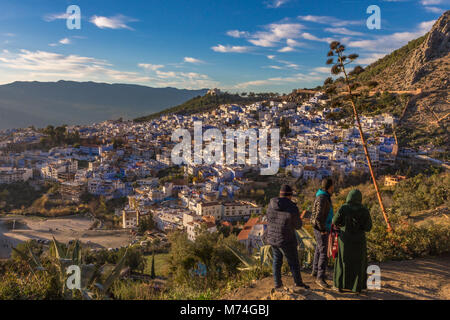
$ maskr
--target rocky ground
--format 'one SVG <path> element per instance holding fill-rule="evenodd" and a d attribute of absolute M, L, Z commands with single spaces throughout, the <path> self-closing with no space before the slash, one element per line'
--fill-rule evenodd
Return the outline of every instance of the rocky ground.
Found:
<path fill-rule="evenodd" d="M 238 289 L 224 297 L 225 300 L 341 300 L 407 300 L 412 299 L 423 300 L 450 299 L 450 255 L 438 257 L 412 260 L 387 262 L 378 264 L 381 270 L 381 290 L 370 290 L 360 295 L 349 293 L 339 293 L 331 289 L 327 290 L 322 289 L 315 284 L 313 279 L 309 273 L 302 272 L 303 279 L 312 288 L 300 294 L 294 294 L 290 288 L 293 284 L 292 277 L 288 275 L 283 276 L 283 282 L 287 289 L 283 293 L 271 292 L 273 287 L 273 279 L 270 277 L 258 281 L 254 281 L 250 286 Z"/>

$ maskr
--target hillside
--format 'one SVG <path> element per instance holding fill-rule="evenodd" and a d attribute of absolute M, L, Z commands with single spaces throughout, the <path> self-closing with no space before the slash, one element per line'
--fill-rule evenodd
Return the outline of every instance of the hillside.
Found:
<path fill-rule="evenodd" d="M 448 160 L 449 148 L 450 144 L 448 130 L 450 110 L 449 98 L 450 72 L 450 11 L 447 11 L 437 20 L 429 32 L 423 36 L 412 41 L 366 67 L 356 80 L 362 85 L 355 92 L 369 91 L 365 96 L 361 95 L 358 99 L 357 104 L 363 114 L 371 115 L 386 112 L 393 114 L 399 118 L 396 130 L 397 136 L 401 147 L 428 147 L 440 149 L 441 154 L 436 156 Z M 340 93 L 346 90 L 341 78 L 334 82 L 338 95 L 334 94 L 332 106 L 341 106 L 344 98 Z M 301 102 L 312 93 L 307 90 L 296 90 L 283 98 L 289 101 Z M 342 110 L 338 118 L 347 118 L 351 119 L 352 115 L 349 107 Z M 327 86 L 321 86 L 315 89 L 327 91 Z M 381 95 L 373 94 L 377 92 Z"/>
<path fill-rule="evenodd" d="M 419 89 L 423 91 L 416 95 L 411 95 L 401 117 L 398 132 L 401 145 L 414 147 L 427 146 L 440 147 L 444 151 L 448 151 L 450 141 L 448 131 L 450 109 L 449 105 L 450 65 L 450 11 L 447 11 L 437 20 L 432 28 L 426 35 L 411 42 L 367 67 L 360 77 L 363 82 L 376 81 L 379 85 L 373 90 L 412 90 Z"/>
<path fill-rule="evenodd" d="M 450 69 L 450 11 L 447 11 L 438 19 L 430 31 L 425 35 L 417 39 L 411 41 L 406 45 L 366 67 L 364 72 L 359 77 L 361 81 L 378 81 L 378 90 L 412 90 L 420 88 L 424 91 L 434 90 L 447 90 L 450 83 L 449 75 Z"/>
<path fill-rule="evenodd" d="M 172 114 L 181 114 L 185 115 L 208 111 L 212 110 L 223 104 L 244 103 L 249 103 L 260 100 L 266 97 L 258 96 L 250 96 L 244 97 L 238 94 L 222 93 L 218 95 L 213 95 L 207 94 L 203 96 L 197 96 L 183 103 L 165 110 L 142 117 L 135 119 L 136 122 L 148 121 L 163 115 Z"/>
<path fill-rule="evenodd" d="M 207 90 L 184 90 L 173 88 L 155 88 L 137 85 L 121 84 L 112 84 L 89 82 L 57 81 L 59 82 L 16 82 L 0 86 L 0 129 L 24 127 L 30 126 L 43 127 L 48 125 L 75 124 L 85 124 L 123 117 L 128 119 L 159 111 L 174 105 L 179 104 L 196 96 L 205 94 Z"/>

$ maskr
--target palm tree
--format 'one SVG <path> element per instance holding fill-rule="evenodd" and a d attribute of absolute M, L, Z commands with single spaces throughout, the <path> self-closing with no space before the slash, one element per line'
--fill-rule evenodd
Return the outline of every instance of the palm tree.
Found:
<path fill-rule="evenodd" d="M 347 87 L 348 97 L 353 109 L 354 116 L 360 136 L 365 155 L 374 186 L 376 191 L 379 204 L 384 218 L 387 225 L 388 231 L 392 231 L 392 227 L 387 216 L 380 192 L 378 186 L 375 175 L 373 170 L 371 161 L 366 142 L 362 128 L 358 112 L 356 108 L 355 97 L 352 91 L 357 85 L 357 83 L 353 81 L 356 76 L 364 70 L 361 66 L 356 66 L 352 72 L 347 73 L 345 66 L 353 62 L 358 58 L 357 54 L 344 55 L 345 46 L 337 41 L 333 41 L 330 45 L 330 50 L 327 56 L 330 57 L 326 62 L 327 65 L 333 65 L 330 72 L 334 75 L 344 74 L 344 80 Z M 338 57 L 336 62 L 333 57 Z"/>

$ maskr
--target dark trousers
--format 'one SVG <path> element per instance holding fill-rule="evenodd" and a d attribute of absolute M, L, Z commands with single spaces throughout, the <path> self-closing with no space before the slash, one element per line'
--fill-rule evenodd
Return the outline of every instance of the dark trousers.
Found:
<path fill-rule="evenodd" d="M 297 243 L 292 245 L 279 247 L 272 246 L 273 258 L 273 273 L 274 277 L 275 287 L 279 287 L 282 286 L 281 271 L 283 260 L 283 256 L 287 257 L 286 258 L 292 274 L 296 285 L 300 285 L 303 283 L 302 278 L 300 272 L 300 267 L 297 249 Z"/>
<path fill-rule="evenodd" d="M 320 231 L 314 229 L 314 233 L 317 245 L 315 250 L 313 266 L 313 272 L 316 273 L 317 271 L 317 279 L 325 279 L 325 275 L 327 266 L 327 259 L 328 239 L 329 233 L 322 235 Z"/>

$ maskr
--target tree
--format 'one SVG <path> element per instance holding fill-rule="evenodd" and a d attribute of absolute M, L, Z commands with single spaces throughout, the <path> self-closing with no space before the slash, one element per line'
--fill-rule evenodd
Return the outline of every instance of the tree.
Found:
<path fill-rule="evenodd" d="M 156 275 L 155 274 L 155 255 L 153 250 L 152 257 L 151 272 L 151 278 L 154 279 L 155 279 Z"/>
<path fill-rule="evenodd" d="M 115 149 L 122 148 L 125 143 L 123 139 L 122 138 L 118 138 L 114 137 L 112 140 L 114 150 Z"/>
<path fill-rule="evenodd" d="M 289 123 L 289 119 L 288 119 L 284 117 L 280 119 L 280 133 L 281 137 L 283 137 L 287 136 L 290 132 Z"/>
<path fill-rule="evenodd" d="M 125 261 L 125 265 L 129 267 L 131 271 L 131 272 L 136 271 L 140 271 L 138 272 L 143 273 L 145 266 L 145 260 L 143 255 L 139 249 L 135 247 L 131 247 L 129 248 L 122 248 L 119 252 L 119 256 L 123 252 L 127 252 L 127 255 Z"/>
<path fill-rule="evenodd" d="M 153 229 L 155 227 L 153 219 L 150 217 L 142 217 L 139 222 L 139 231 L 140 233 L 144 233 L 145 231 L 149 231 Z"/>
<path fill-rule="evenodd" d="M 358 58 L 357 54 L 344 55 L 345 46 L 337 41 L 333 41 L 330 45 L 330 50 L 327 56 L 330 57 L 326 62 L 327 65 L 333 65 L 330 72 L 334 75 L 344 74 L 344 80 L 347 88 L 348 98 L 352 106 L 354 116 L 360 136 L 369 169 L 376 192 L 378 200 L 381 210 L 389 231 L 393 229 L 387 216 L 385 209 L 375 176 L 367 146 L 355 102 L 355 97 L 352 90 L 356 88 L 359 84 L 355 81 L 355 77 L 363 71 L 363 67 L 356 66 L 352 72 L 347 73 L 345 66 L 353 62 Z M 333 57 L 338 57 L 335 62 Z"/>

